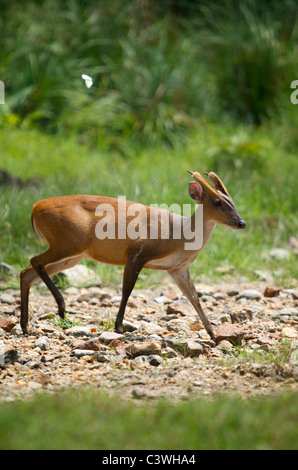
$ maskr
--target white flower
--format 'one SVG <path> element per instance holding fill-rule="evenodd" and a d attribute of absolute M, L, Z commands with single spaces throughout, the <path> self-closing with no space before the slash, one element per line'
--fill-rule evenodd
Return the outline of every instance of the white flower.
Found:
<path fill-rule="evenodd" d="M 93 85 L 93 81 L 91 77 L 85 74 L 82 74 L 81 77 L 84 81 L 85 79 L 85 84 L 87 88 L 89 88 Z"/>

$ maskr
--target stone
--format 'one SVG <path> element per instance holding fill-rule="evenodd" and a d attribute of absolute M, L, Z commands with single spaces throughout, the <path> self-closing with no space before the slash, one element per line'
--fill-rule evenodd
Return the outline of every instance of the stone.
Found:
<path fill-rule="evenodd" d="M 141 342 L 133 343 L 127 346 L 126 348 L 126 352 L 127 352 L 129 356 L 136 357 L 142 355 L 146 355 L 159 354 L 161 351 L 161 345 L 159 342 L 153 341 L 149 341 L 151 342 Z"/>
<path fill-rule="evenodd" d="M 73 345 L 74 349 L 82 350 L 95 351 L 100 351 L 104 349 L 104 346 L 100 344 L 98 340 L 94 339 L 90 339 L 92 340 L 82 341 L 75 341 L 77 342 Z"/>
<path fill-rule="evenodd" d="M 7 332 L 11 331 L 16 325 L 18 321 L 15 317 L 11 318 L 1 317 L 0 320 L 0 328 Z"/>
<path fill-rule="evenodd" d="M 273 320 L 274 319 L 279 318 L 282 320 L 284 320 L 288 318 L 293 319 L 298 319 L 298 308 L 296 307 L 287 307 L 283 309 L 272 315 Z"/>
<path fill-rule="evenodd" d="M 295 327 L 283 327 L 281 331 L 281 336 L 285 338 L 297 338 L 298 336 L 298 335 L 297 331 Z"/>
<path fill-rule="evenodd" d="M 154 366 L 158 366 L 164 364 L 164 361 L 162 357 L 158 355 L 152 355 L 148 356 L 148 361 L 150 365 Z"/>
<path fill-rule="evenodd" d="M 254 273 L 261 281 L 272 282 L 273 280 L 273 276 L 271 272 L 266 270 L 255 270 Z"/>
<path fill-rule="evenodd" d="M 93 335 L 93 332 L 92 332 L 90 327 L 79 326 L 75 326 L 64 330 L 65 332 L 65 334 L 74 336 L 78 337 L 79 336 L 89 336 Z"/>
<path fill-rule="evenodd" d="M 94 350 L 75 349 L 74 349 L 71 354 L 76 357 L 80 358 L 84 356 L 90 356 L 95 355 L 96 351 Z"/>
<path fill-rule="evenodd" d="M 251 300 L 256 300 L 261 299 L 262 296 L 260 292 L 254 289 L 246 289 L 238 295 L 237 295 L 236 299 L 238 300 L 242 298 L 245 298 Z"/>
<path fill-rule="evenodd" d="M 154 297 L 154 301 L 160 304 L 166 303 L 171 301 L 170 300 L 167 296 L 163 295 L 160 296 L 155 298 Z"/>
<path fill-rule="evenodd" d="M 40 349 L 44 351 L 48 350 L 50 346 L 50 342 L 47 336 L 42 336 L 36 340 L 35 343 L 35 347 L 39 347 Z"/>
<path fill-rule="evenodd" d="M 181 303 L 175 302 L 171 302 L 173 303 L 168 304 L 166 312 L 168 314 L 179 314 L 183 316 L 189 316 L 190 314 L 189 309 L 188 309 L 183 305 Z"/>
<path fill-rule="evenodd" d="M 100 284 L 101 282 L 98 276 L 95 272 L 89 269 L 85 265 L 79 264 L 78 265 L 59 273 L 52 278 L 54 283 L 60 283 L 60 282 L 68 284 L 75 287 L 80 286 L 87 283 L 93 283 Z"/>
<path fill-rule="evenodd" d="M 16 269 L 12 266 L 5 262 L 1 262 L 0 265 L 0 279 L 6 279 L 4 278 L 15 276 L 17 273 Z"/>
<path fill-rule="evenodd" d="M 212 305 L 216 305 L 217 304 L 217 300 L 213 297 L 210 295 L 205 294 L 201 296 L 200 299 L 203 302 L 208 302 L 212 304 Z"/>
<path fill-rule="evenodd" d="M 0 295 L 0 301 L 1 303 L 5 303 L 11 305 L 13 304 L 15 300 L 13 296 L 9 294 L 5 294 L 5 293 Z"/>
<path fill-rule="evenodd" d="M 193 340 L 189 340 L 184 343 L 183 342 L 182 351 L 186 357 L 197 357 L 202 354 L 203 354 L 204 350 L 203 345 Z"/>
<path fill-rule="evenodd" d="M 101 333 L 98 339 L 99 339 L 100 342 L 106 345 L 110 344 L 113 340 L 124 340 L 125 336 L 122 334 L 121 334 L 114 332 L 108 331 L 104 331 L 106 332 Z"/>
<path fill-rule="evenodd" d="M 222 340 L 217 344 L 216 348 L 224 351 L 229 350 L 231 350 L 232 346 L 230 341 L 226 340 Z"/>
<path fill-rule="evenodd" d="M 264 295 L 266 297 L 275 297 L 279 295 L 281 289 L 277 287 L 272 287 L 268 286 L 265 288 Z"/>
<path fill-rule="evenodd" d="M 245 332 L 237 325 L 231 324 L 226 322 L 222 324 L 221 324 L 215 334 L 215 340 L 216 344 L 224 340 L 228 341 L 234 345 L 240 345 L 244 337 Z"/>
<path fill-rule="evenodd" d="M 123 320 L 123 326 L 124 332 L 130 332 L 137 331 L 139 330 L 139 326 L 134 323 L 131 322 L 126 320 Z"/>
<path fill-rule="evenodd" d="M 6 349 L 2 353 L 0 348 L 0 368 L 4 367 L 9 364 L 13 364 L 15 362 L 19 359 L 19 354 L 17 349 L 16 348 L 11 348 L 9 347 L 5 348 Z"/>
<path fill-rule="evenodd" d="M 253 313 L 250 307 L 240 307 L 240 308 L 236 306 L 231 308 L 228 313 L 230 316 L 232 323 L 238 323 L 253 319 Z"/>
<path fill-rule="evenodd" d="M 148 322 L 144 320 L 141 320 L 139 323 L 139 331 L 140 333 L 149 335 L 152 334 L 159 334 L 163 332 L 163 328 L 157 324 L 152 322 Z"/>
<path fill-rule="evenodd" d="M 269 253 L 271 259 L 286 260 L 288 260 L 290 257 L 290 252 L 288 249 L 280 248 L 273 248 L 275 249 L 271 249 Z"/>

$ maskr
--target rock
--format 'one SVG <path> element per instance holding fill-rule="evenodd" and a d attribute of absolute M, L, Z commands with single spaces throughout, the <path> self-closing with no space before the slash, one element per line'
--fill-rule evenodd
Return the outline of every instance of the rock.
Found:
<path fill-rule="evenodd" d="M 96 351 L 100 351 L 104 349 L 104 346 L 101 345 L 98 341 L 99 340 L 90 339 L 92 340 L 82 341 L 78 341 L 73 345 L 74 349 L 81 350 Z"/>
<path fill-rule="evenodd" d="M 139 326 L 134 323 L 131 322 L 126 320 L 123 320 L 123 326 L 124 332 L 130 332 L 137 331 L 139 330 Z"/>
<path fill-rule="evenodd" d="M 262 350 L 268 351 L 276 345 L 274 344 L 276 344 L 274 340 L 264 335 L 258 335 L 257 340 L 257 344 L 260 345 Z"/>
<path fill-rule="evenodd" d="M 231 350 L 232 346 L 230 341 L 226 340 L 222 340 L 217 344 L 216 348 L 221 350 L 223 351 L 227 350 Z"/>
<path fill-rule="evenodd" d="M 106 332 L 101 333 L 98 339 L 99 339 L 100 342 L 106 345 L 110 344 L 113 340 L 122 340 L 126 337 L 122 334 L 121 334 L 114 332 L 108 331 L 104 331 Z"/>
<path fill-rule="evenodd" d="M 200 299 L 203 302 L 208 302 L 212 304 L 212 305 L 216 305 L 217 304 L 217 300 L 213 297 L 211 295 L 207 295 L 205 294 L 201 296 Z"/>
<path fill-rule="evenodd" d="M 93 283 L 100 284 L 101 282 L 99 278 L 95 273 L 95 272 L 89 269 L 85 265 L 79 264 L 78 265 L 59 273 L 52 278 L 54 283 L 60 284 L 60 282 L 68 284 L 72 286 L 80 286 L 87 283 Z"/>
<path fill-rule="evenodd" d="M 189 316 L 190 314 L 189 310 L 183 305 L 182 304 L 177 302 L 172 302 L 174 303 L 170 303 L 167 307 L 166 313 L 169 314 L 179 314 L 183 316 Z"/>
<path fill-rule="evenodd" d="M 18 350 L 15 348 L 11 348 L 7 347 L 7 349 L 6 347 L 2 353 L 1 352 L 2 347 L 0 350 L 0 367 L 4 367 L 9 364 L 12 364 L 18 360 L 19 358 Z"/>
<path fill-rule="evenodd" d="M 246 289 L 235 298 L 238 300 L 244 298 L 251 300 L 256 300 L 261 299 L 262 296 L 260 292 L 254 289 Z"/>
<path fill-rule="evenodd" d="M 90 356 L 95 355 L 96 351 L 94 350 L 75 349 L 74 349 L 72 352 L 72 355 L 76 357 L 80 358 L 84 356 Z"/>
<path fill-rule="evenodd" d="M 13 296 L 9 294 L 5 294 L 5 293 L 0 295 L 0 301 L 1 303 L 5 303 L 11 305 L 13 304 L 15 300 Z"/>
<path fill-rule="evenodd" d="M 35 343 L 35 347 L 39 347 L 40 349 L 44 351 L 48 350 L 50 346 L 50 342 L 47 336 L 42 336 L 36 340 Z"/>
<path fill-rule="evenodd" d="M 36 381 L 31 380 L 27 383 L 27 387 L 32 390 L 38 390 L 42 388 L 42 384 L 41 383 Z"/>
<path fill-rule="evenodd" d="M 161 351 L 161 345 L 159 342 L 151 341 L 149 342 L 143 342 L 133 343 L 126 347 L 126 352 L 127 352 L 129 356 L 136 357 L 142 355 L 146 355 L 159 354 Z"/>
<path fill-rule="evenodd" d="M 224 300 L 228 298 L 228 293 L 218 291 L 213 294 L 213 297 L 217 300 Z M 238 294 L 238 291 L 237 292 Z"/>
<path fill-rule="evenodd" d="M 178 354 L 174 349 L 169 346 L 167 346 L 164 350 L 164 355 L 168 358 L 170 359 L 178 356 Z"/>
<path fill-rule="evenodd" d="M 283 320 L 287 319 L 288 318 L 295 319 L 297 318 L 298 320 L 298 308 L 296 307 L 287 307 L 283 309 L 272 315 L 273 320 L 274 319 L 279 318 Z"/>
<path fill-rule="evenodd" d="M 150 365 L 154 366 L 158 366 L 164 364 L 164 361 L 162 357 L 158 355 L 152 355 L 148 356 L 148 361 Z"/>
<path fill-rule="evenodd" d="M 77 326 L 75 326 L 64 330 L 65 334 L 74 336 L 78 337 L 79 336 L 89 336 L 93 335 L 93 332 L 91 331 L 91 327 Z"/>
<path fill-rule="evenodd" d="M 1 317 L 0 320 L 0 328 L 7 332 L 11 331 L 16 325 L 18 321 L 15 317 L 11 318 Z"/>
<path fill-rule="evenodd" d="M 265 289 L 264 294 L 265 297 L 275 297 L 279 295 L 281 289 L 276 287 L 271 287 L 267 286 Z"/>
<path fill-rule="evenodd" d="M 16 269 L 12 266 L 5 262 L 1 262 L 0 265 L 0 279 L 4 279 L 10 276 L 15 276 L 17 273 Z"/>
<path fill-rule="evenodd" d="M 288 249 L 280 248 L 275 248 L 270 250 L 269 255 L 271 259 L 286 260 L 288 260 L 290 257 L 290 252 Z"/>
<path fill-rule="evenodd" d="M 239 327 L 236 325 L 225 322 L 225 323 L 221 324 L 215 334 L 215 340 L 216 344 L 224 340 L 228 341 L 234 345 L 240 345 L 244 337 L 245 332 Z"/>
<path fill-rule="evenodd" d="M 167 303 L 171 301 L 167 296 L 163 295 L 155 298 L 154 297 L 154 301 L 160 304 Z"/>
<path fill-rule="evenodd" d="M 104 352 L 95 352 L 94 356 L 93 356 L 96 361 L 102 363 L 107 363 L 112 361 L 113 360 L 113 356 L 107 352 L 103 351 Z"/>
<path fill-rule="evenodd" d="M 227 295 L 231 297 L 235 296 L 239 294 L 239 290 L 237 289 L 235 289 L 231 288 L 233 289 L 228 289 L 227 291 Z"/>
<path fill-rule="evenodd" d="M 173 331 L 179 333 L 179 332 L 183 332 L 188 333 L 186 332 L 190 329 L 189 324 L 189 322 L 184 319 L 172 319 L 167 322 L 167 328 L 169 331 Z"/>
<path fill-rule="evenodd" d="M 149 335 L 152 334 L 159 334 L 163 332 L 163 328 L 161 327 L 157 324 L 152 322 L 149 322 L 142 320 L 139 323 L 139 331 L 140 333 Z"/>
<path fill-rule="evenodd" d="M 167 289 L 162 292 L 162 296 L 164 296 L 171 300 L 175 300 L 178 299 L 178 295 L 175 289 L 176 288 L 168 287 Z"/>
<path fill-rule="evenodd" d="M 298 336 L 297 330 L 293 327 L 283 327 L 281 331 L 281 336 L 285 338 L 297 338 Z"/>
<path fill-rule="evenodd" d="M 273 276 L 270 271 L 262 270 L 255 270 L 254 273 L 261 281 L 272 282 L 273 280 Z"/>
<path fill-rule="evenodd" d="M 228 312 L 230 316 L 232 323 L 238 323 L 246 321 L 252 319 L 253 315 L 251 308 L 247 307 L 232 307 Z"/>
<path fill-rule="evenodd" d="M 187 340 L 183 345 L 183 352 L 185 356 L 192 357 L 196 357 L 202 354 L 203 354 L 204 350 L 203 345 L 197 342 L 192 340 Z M 184 346 L 185 344 L 185 348 Z"/>

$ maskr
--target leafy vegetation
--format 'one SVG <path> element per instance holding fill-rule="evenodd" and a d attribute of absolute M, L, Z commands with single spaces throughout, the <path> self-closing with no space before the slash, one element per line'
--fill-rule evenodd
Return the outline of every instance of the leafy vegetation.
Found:
<path fill-rule="evenodd" d="M 19 6 L 6 2 L 3 8 L 2 43 L 0 58 L 0 75 L 6 86 L 6 104 L 2 108 L 2 123 L 10 122 L 68 134 L 78 134 L 83 142 L 93 146 L 106 144 L 110 148 L 118 145 L 119 137 L 148 144 L 164 141 L 170 143 L 197 123 L 202 118 L 226 120 L 230 116 L 246 123 L 259 124 L 269 118 L 286 119 L 285 104 L 289 102 L 289 89 L 297 69 L 297 29 L 295 25 L 297 6 L 295 1 L 261 3 L 255 0 L 245 0 L 204 2 L 172 1 L 163 7 L 154 2 L 116 0 L 112 2 L 46 0 L 42 3 L 34 1 Z M 81 73 L 87 73 L 94 78 L 94 86 L 86 92 Z"/>

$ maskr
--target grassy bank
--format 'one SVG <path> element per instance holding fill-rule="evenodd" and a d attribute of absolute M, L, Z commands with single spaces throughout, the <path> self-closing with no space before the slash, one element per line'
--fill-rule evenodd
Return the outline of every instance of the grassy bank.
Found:
<path fill-rule="evenodd" d="M 297 445 L 297 420 L 298 416 L 297 395 L 291 394 L 269 397 L 261 397 L 246 401 L 233 397 L 222 397 L 211 400 L 205 399 L 174 404 L 164 402 L 137 406 L 130 402 L 121 402 L 119 397 L 109 398 L 99 392 L 74 391 L 70 393 L 63 393 L 58 396 L 36 396 L 34 401 L 2 404 L 0 411 L 0 449 L 68 449 L 143 450 L 157 449 L 170 450 L 243 449 L 270 450 L 295 449 Z"/>

